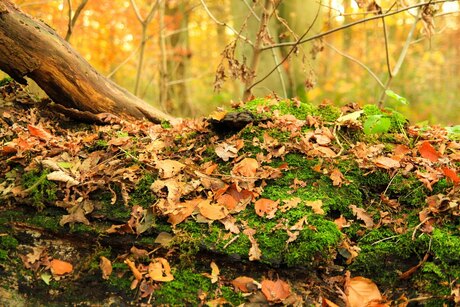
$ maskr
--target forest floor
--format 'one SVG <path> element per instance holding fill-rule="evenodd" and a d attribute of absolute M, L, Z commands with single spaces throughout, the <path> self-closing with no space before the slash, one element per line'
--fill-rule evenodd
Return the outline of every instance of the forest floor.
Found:
<path fill-rule="evenodd" d="M 403 306 L 411 305 L 450 306 L 460 303 L 460 178 L 460 134 L 457 127 L 410 126 L 401 114 L 393 110 L 351 105 L 339 109 L 326 103 L 316 106 L 296 101 L 261 98 L 235 107 L 234 111 L 214 112 L 209 118 L 181 119 L 159 125 L 104 114 L 99 125 L 80 123 L 49 111 L 46 104 L 31 97 L 21 86 L 13 82 L 4 82 L 0 88 L 0 303 L 8 306 L 118 305 L 154 305 L 261 306 L 265 305 L 324 306 Z"/>

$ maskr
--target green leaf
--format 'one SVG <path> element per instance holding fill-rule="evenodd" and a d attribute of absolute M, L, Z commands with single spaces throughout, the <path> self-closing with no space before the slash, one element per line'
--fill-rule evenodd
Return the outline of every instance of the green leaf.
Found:
<path fill-rule="evenodd" d="M 460 125 L 456 125 L 456 126 L 449 127 L 445 127 L 448 133 L 448 137 L 452 140 L 460 140 Z"/>
<path fill-rule="evenodd" d="M 383 133 L 387 132 L 390 128 L 391 124 L 391 120 L 389 118 L 385 117 L 382 115 L 370 115 L 366 120 L 363 127 L 364 129 L 364 133 L 368 135 L 370 134 Z"/>
<path fill-rule="evenodd" d="M 58 166 L 65 169 L 69 169 L 74 165 L 70 162 L 57 162 Z"/>
<path fill-rule="evenodd" d="M 52 276 L 48 273 L 46 272 L 42 274 L 40 275 L 42 276 L 40 276 L 43 281 L 48 285 L 49 285 L 50 281 Z"/>
<path fill-rule="evenodd" d="M 394 92 L 395 91 L 390 90 L 386 90 L 385 93 L 387 96 L 392 98 L 398 102 L 405 105 L 406 104 L 408 104 L 408 100 L 406 98 L 399 95 Z"/>

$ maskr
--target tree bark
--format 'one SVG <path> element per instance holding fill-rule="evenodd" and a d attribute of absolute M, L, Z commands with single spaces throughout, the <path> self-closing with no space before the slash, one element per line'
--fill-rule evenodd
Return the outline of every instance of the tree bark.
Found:
<path fill-rule="evenodd" d="M 173 118 L 133 95 L 99 73 L 76 51 L 50 27 L 22 12 L 8 0 L 3 0 L 0 4 L 0 69 L 8 74 L 17 81 L 24 84 L 26 76 L 34 80 L 47 94 L 54 102 L 66 108 L 95 114 L 104 113 L 110 113 L 130 116 L 136 118 L 146 118 L 151 121 L 156 122 Z"/>

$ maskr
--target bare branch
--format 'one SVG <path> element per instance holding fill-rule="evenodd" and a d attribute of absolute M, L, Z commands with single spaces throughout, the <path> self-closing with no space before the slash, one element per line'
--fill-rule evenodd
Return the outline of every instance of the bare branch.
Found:
<path fill-rule="evenodd" d="M 82 0 L 77 8 L 74 13 L 73 18 L 72 15 L 72 7 L 71 2 L 72 1 L 68 0 L 68 4 L 69 8 L 68 15 L 69 20 L 68 23 L 68 29 L 65 38 L 66 41 L 70 41 L 69 40 L 72 34 L 73 30 L 74 27 L 78 18 L 89 0 Z"/>
<path fill-rule="evenodd" d="M 318 38 L 323 37 L 328 35 L 356 25 L 377 19 L 381 19 L 382 17 L 386 17 L 398 14 L 402 12 L 410 10 L 410 9 L 422 7 L 428 4 L 432 4 L 449 2 L 452 0 L 438 0 L 436 1 L 432 1 L 419 3 L 414 5 L 408 6 L 401 9 L 386 13 L 387 14 L 378 15 L 363 19 L 332 29 L 303 39 L 299 41 L 286 42 L 263 47 L 262 50 L 267 50 L 272 48 L 276 48 L 290 46 L 296 46 L 313 40 Z"/>

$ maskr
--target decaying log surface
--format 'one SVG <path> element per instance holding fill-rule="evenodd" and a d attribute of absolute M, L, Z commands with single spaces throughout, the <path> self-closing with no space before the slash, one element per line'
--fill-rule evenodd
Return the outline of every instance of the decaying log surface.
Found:
<path fill-rule="evenodd" d="M 15 5 L 8 0 L 2 0 L 0 4 L 0 69 L 7 73 L 18 82 L 25 83 L 24 77 L 28 77 L 35 81 L 47 94 L 54 102 L 66 108 L 89 112 L 96 114 L 103 113 L 123 114 L 137 118 L 146 118 L 154 122 L 173 119 L 173 118 L 133 95 L 96 71 L 88 62 L 51 28 L 45 24 L 20 11 Z"/>

